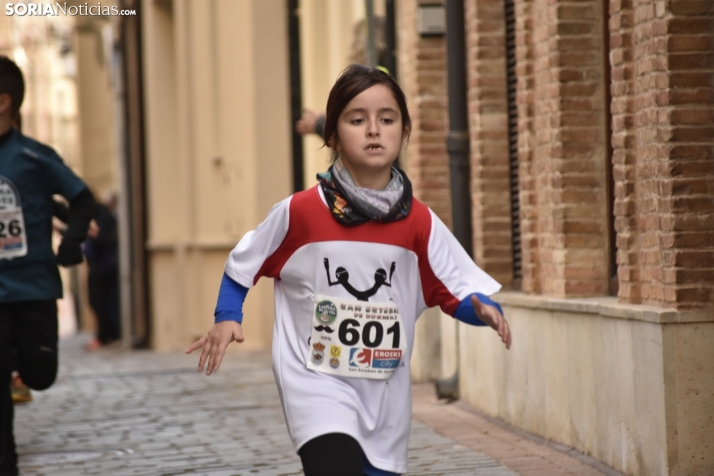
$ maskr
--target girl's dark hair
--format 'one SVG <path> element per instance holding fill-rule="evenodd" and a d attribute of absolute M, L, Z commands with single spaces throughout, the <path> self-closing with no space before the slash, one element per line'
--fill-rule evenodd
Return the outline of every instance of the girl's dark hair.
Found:
<path fill-rule="evenodd" d="M 341 73 L 331 90 L 328 99 L 326 109 L 326 116 L 323 135 L 326 146 L 332 147 L 331 143 L 334 139 L 338 139 L 337 126 L 339 117 L 346 106 L 353 98 L 374 85 L 383 84 L 391 90 L 400 110 L 403 128 L 409 135 L 412 126 L 404 94 L 397 82 L 388 74 L 380 69 L 358 64 L 352 64 Z"/>
<path fill-rule="evenodd" d="M 25 89 L 24 80 L 21 70 L 11 59 L 4 55 L 0 55 L 0 94 L 6 94 L 10 95 L 12 103 L 12 115 L 16 116 L 23 101 Z"/>

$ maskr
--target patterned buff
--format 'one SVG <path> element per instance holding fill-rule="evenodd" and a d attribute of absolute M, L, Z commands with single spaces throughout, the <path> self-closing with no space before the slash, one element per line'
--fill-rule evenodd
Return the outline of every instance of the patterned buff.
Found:
<path fill-rule="evenodd" d="M 401 198 L 385 213 L 380 214 L 375 211 L 366 198 L 357 193 L 353 186 L 351 191 L 336 179 L 335 164 L 324 173 L 317 174 L 317 179 L 321 186 L 332 213 L 333 218 L 343 225 L 348 227 L 357 226 L 370 221 L 375 221 L 386 223 L 400 220 L 406 218 L 410 211 L 412 203 L 412 188 L 411 183 L 405 173 L 396 167 L 392 167 L 392 174 L 400 174 L 403 182 L 403 187 Z M 343 172 L 347 170 L 342 167 Z"/>

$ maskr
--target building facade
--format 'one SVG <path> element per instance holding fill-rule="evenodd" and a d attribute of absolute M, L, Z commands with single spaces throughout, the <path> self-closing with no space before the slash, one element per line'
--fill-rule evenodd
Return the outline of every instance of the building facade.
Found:
<path fill-rule="evenodd" d="M 514 333 L 514 347 L 507 352 L 492 331 L 460 325 L 434 309 L 419 319 L 412 366 L 414 381 L 457 377 L 460 397 L 475 408 L 515 426 L 583 452 L 629 475 L 706 475 L 714 470 L 714 232 L 714 6 L 708 0 L 464 0 L 473 259 L 504 286 L 498 296 Z M 116 24 L 104 18 L 78 20 L 46 47 L 27 52 L 32 69 L 27 106 L 27 132 L 55 146 L 98 192 L 117 189 L 124 194 L 122 280 L 130 331 L 156 350 L 182 349 L 208 330 L 225 259 L 242 235 L 262 221 L 272 205 L 291 193 L 288 2 L 281 0 L 127 0 L 121 4 L 139 13 Z M 396 1 L 397 76 L 407 96 L 413 123 L 411 138 L 399 161 L 413 181 L 415 194 L 451 227 L 452 198 L 449 186 L 447 52 L 445 36 L 419 33 L 423 9 L 441 3 L 433 0 Z M 355 58 L 355 46 L 364 35 L 364 1 L 301 0 L 299 6 L 302 104 L 321 111 L 337 74 Z M 268 348 L 272 332 L 273 300 L 271 282 L 262 282 L 248 295 L 245 347 Z M 304 185 L 313 186 L 315 173 L 327 169 L 329 154 L 316 136 L 304 139 Z M 17 30 L 5 16 L 0 31 L 0 49 L 19 55 Z M 73 60 L 42 61 L 41 55 L 68 39 Z M 123 48 L 124 76 L 116 82 L 116 41 Z M 61 76 L 50 91 L 38 74 L 51 69 Z M 374 1 L 376 15 L 385 16 L 386 1 Z"/>
<path fill-rule="evenodd" d="M 514 333 L 514 348 L 507 352 L 492 331 L 464 326 L 432 309 L 420 317 L 412 368 L 415 381 L 458 376 L 460 397 L 479 410 L 528 431 L 575 448 L 629 475 L 708 475 L 714 468 L 714 283 L 714 4 L 709 0 L 464 0 L 469 123 L 473 259 L 504 286 L 498 296 Z M 80 119 L 70 121 L 87 163 L 66 150 L 65 155 L 96 187 L 117 187 L 124 195 L 125 243 L 130 242 L 121 281 L 132 293 L 123 303 L 135 326 L 155 350 L 183 349 L 209 329 L 225 258 L 243 234 L 261 222 L 273 204 L 292 193 L 288 2 L 281 0 L 126 0 L 123 5 L 139 14 L 122 22 L 125 70 L 124 130 L 118 131 L 111 68 L 101 61 L 107 23 L 77 25 Z M 433 209 L 448 226 L 452 224 L 449 186 L 447 58 L 445 36 L 419 33 L 421 9 L 441 2 L 432 0 L 400 0 L 396 2 L 398 77 L 408 99 L 414 130 L 400 161 L 413 181 L 415 195 Z M 299 16 L 303 106 L 322 110 L 334 78 L 352 59 L 365 13 L 363 1 L 301 0 L 295 15 Z M 245 347 L 268 348 L 272 332 L 273 300 L 271 282 L 260 282 L 246 300 Z M 315 173 L 328 167 L 329 153 L 315 136 L 304 139 L 304 185 L 313 186 Z M 122 155 L 110 147 L 123 132 L 128 138 Z M 375 1 L 375 13 L 384 15 L 386 1 Z"/>
<path fill-rule="evenodd" d="M 706 474 L 714 465 L 706 444 L 714 438 L 714 349 L 709 343 L 714 335 L 714 218 L 712 157 L 714 8 L 709 0 L 582 0 L 465 0 L 473 242 L 475 261 L 505 286 L 499 296 L 515 334 L 513 350 L 506 352 L 491 331 L 463 326 L 431 309 L 420 320 L 413 362 L 414 380 L 459 376 L 460 397 L 480 410 L 526 430 L 580 450 L 627 474 Z M 259 223 L 272 205 L 290 192 L 287 2 L 143 0 L 141 20 L 146 167 L 147 255 L 152 345 L 158 349 L 182 348 L 208 328 L 225 257 L 241 235 Z M 398 79 L 407 94 L 414 128 L 401 162 L 413 181 L 416 195 L 450 225 L 446 41 L 443 36 L 419 34 L 420 9 L 434 0 L 397 1 Z M 304 106 L 321 110 L 336 75 L 351 61 L 351 46 L 364 14 L 364 2 L 299 1 L 302 100 Z M 260 283 L 247 302 L 246 345 L 268 346 L 272 324 L 271 283 Z M 304 186 L 314 185 L 314 175 L 328 166 L 328 154 L 317 137 L 305 139 Z M 377 15 L 384 11 L 384 2 L 377 2 Z"/>
<path fill-rule="evenodd" d="M 512 351 L 504 351 L 496 336 L 480 329 L 454 325 L 450 318 L 424 316 L 419 344 L 427 358 L 418 356 L 417 378 L 445 377 L 458 367 L 461 397 L 475 407 L 521 428 L 575 448 L 627 474 L 707 474 L 714 471 L 714 456 L 709 443 L 714 440 L 714 265 L 714 133 L 714 4 L 708 1 L 666 0 L 565 1 L 555 0 L 465 0 L 470 127 L 474 260 L 505 286 L 499 296 L 515 336 Z M 435 2 L 400 1 L 400 59 L 415 121 L 408 157 L 417 195 L 441 214 L 449 214 L 443 181 L 448 179 L 448 158 L 443 147 L 447 132 L 445 121 L 444 38 L 420 37 L 415 20 L 421 5 Z M 443 356 L 435 366 L 432 355 Z"/>

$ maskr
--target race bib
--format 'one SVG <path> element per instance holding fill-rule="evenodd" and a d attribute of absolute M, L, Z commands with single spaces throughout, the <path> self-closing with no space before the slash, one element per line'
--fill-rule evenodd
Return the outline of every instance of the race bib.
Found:
<path fill-rule="evenodd" d="M 28 250 L 22 208 L 10 208 L 8 209 L 0 209 L 0 259 L 10 259 L 25 256 Z"/>
<path fill-rule="evenodd" d="M 400 365 L 406 350 L 406 339 L 403 322 L 397 306 L 394 302 L 378 303 L 345 299 L 316 295 L 312 323 L 312 329 L 307 367 L 320 372 L 347 377 L 387 380 Z"/>

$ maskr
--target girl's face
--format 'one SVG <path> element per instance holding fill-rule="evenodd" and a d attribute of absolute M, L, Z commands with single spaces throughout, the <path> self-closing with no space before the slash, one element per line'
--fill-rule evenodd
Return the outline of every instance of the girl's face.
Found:
<path fill-rule="evenodd" d="M 358 186 L 371 188 L 385 188 L 389 182 L 391 166 L 397 157 L 407 132 L 403 129 L 400 109 L 391 91 L 386 85 L 378 84 L 369 88 L 353 98 L 345 107 L 339 117 L 337 127 L 338 138 L 334 147 L 341 155 L 342 160 Z"/>

